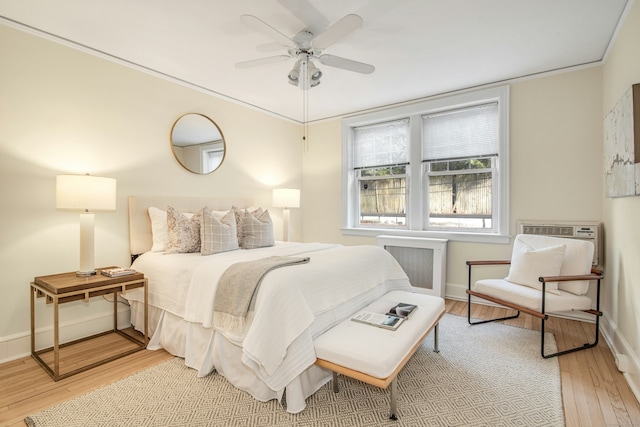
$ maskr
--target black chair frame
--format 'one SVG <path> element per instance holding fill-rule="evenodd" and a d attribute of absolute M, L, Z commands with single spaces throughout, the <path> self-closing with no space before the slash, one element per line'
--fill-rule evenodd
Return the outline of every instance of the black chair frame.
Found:
<path fill-rule="evenodd" d="M 468 298 L 468 308 L 467 315 L 469 324 L 474 325 L 517 318 L 521 312 L 531 315 L 541 320 L 541 356 L 544 358 L 550 358 L 590 348 L 597 346 L 599 339 L 599 323 L 602 313 L 600 310 L 600 299 L 601 281 L 604 277 L 604 272 L 600 269 L 592 268 L 591 273 L 584 275 L 556 276 L 538 277 L 542 285 L 541 308 L 539 312 L 526 307 L 488 295 L 486 295 L 471 289 L 472 277 L 472 266 L 503 265 L 510 265 L 510 260 L 500 260 L 498 261 L 467 261 L 468 271 L 468 287 L 466 291 Z M 578 281 L 581 280 L 597 280 L 596 308 L 582 311 L 595 316 L 595 334 L 594 341 L 574 348 L 560 351 L 550 354 L 545 354 L 544 350 L 545 338 L 545 321 L 549 319 L 549 314 L 545 310 L 546 284 L 549 282 Z M 477 321 L 472 321 L 471 314 L 471 296 L 480 298 L 509 308 L 516 311 L 516 315 Z"/>

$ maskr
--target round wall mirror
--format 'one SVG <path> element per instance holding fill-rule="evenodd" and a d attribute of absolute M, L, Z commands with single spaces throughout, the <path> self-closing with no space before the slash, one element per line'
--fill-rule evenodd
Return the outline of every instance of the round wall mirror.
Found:
<path fill-rule="evenodd" d="M 214 121 L 205 115 L 194 113 L 188 113 L 177 119 L 172 128 L 170 139 L 173 154 L 177 161 L 188 171 L 198 174 L 207 174 L 212 172 L 220 166 L 225 157 L 225 142 L 222 133 Z"/>

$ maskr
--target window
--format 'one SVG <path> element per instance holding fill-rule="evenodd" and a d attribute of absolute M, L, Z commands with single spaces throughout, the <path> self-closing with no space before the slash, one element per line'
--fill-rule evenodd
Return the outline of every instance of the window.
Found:
<path fill-rule="evenodd" d="M 359 217 L 358 226 L 373 226 L 377 225 L 396 226 L 404 226 L 406 222 L 406 198 L 407 194 L 406 177 L 406 168 L 409 157 L 408 132 L 409 120 L 402 120 L 393 122 L 360 127 L 354 129 L 354 168 L 355 178 L 358 182 Z"/>
<path fill-rule="evenodd" d="M 394 234 L 439 237 L 461 240 L 478 241 L 506 237 L 508 229 L 508 87 L 501 87 L 394 108 L 343 120 L 343 232 L 347 234 Z"/>
<path fill-rule="evenodd" d="M 422 116 L 422 160 L 425 165 L 425 183 L 423 187 L 424 197 L 427 202 L 425 222 L 427 229 L 458 230 L 493 230 L 493 208 L 492 203 L 494 166 L 498 157 L 498 133 L 497 129 L 498 117 L 498 103 L 491 103 L 430 114 Z"/>
<path fill-rule="evenodd" d="M 222 146 L 217 148 L 209 149 L 203 149 L 202 151 L 203 171 L 213 171 L 219 167 L 224 158 L 224 146 L 221 144 L 215 144 Z"/>

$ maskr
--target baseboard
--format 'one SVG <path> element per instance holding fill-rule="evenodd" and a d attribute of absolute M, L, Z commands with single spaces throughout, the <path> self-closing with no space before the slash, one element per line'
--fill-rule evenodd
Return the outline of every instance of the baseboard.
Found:
<path fill-rule="evenodd" d="M 113 311 L 109 310 L 106 312 L 66 322 L 60 325 L 60 342 L 63 343 L 109 330 L 113 328 Z M 4 363 L 31 355 L 31 338 L 29 330 L 24 332 L 5 337 L 0 337 L 0 363 Z M 51 347 L 53 344 L 53 325 L 36 329 L 36 349 Z M 126 328 L 130 326 L 130 310 L 128 306 L 120 304 L 118 310 L 118 329 Z"/>
<path fill-rule="evenodd" d="M 601 334 L 607 343 L 612 352 L 619 370 L 623 373 L 624 377 L 629 385 L 637 400 L 640 401 L 640 358 L 628 341 L 619 331 L 617 325 L 605 310 L 601 323 Z"/>

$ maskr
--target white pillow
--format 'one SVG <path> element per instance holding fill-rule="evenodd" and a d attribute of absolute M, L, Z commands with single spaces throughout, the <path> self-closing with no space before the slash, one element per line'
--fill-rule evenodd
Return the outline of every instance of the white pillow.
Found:
<path fill-rule="evenodd" d="M 566 245 L 565 257 L 560 275 L 585 275 L 591 272 L 594 248 L 594 243 L 578 239 L 571 239 Z M 590 283 L 587 279 L 583 281 L 573 281 L 559 282 L 558 289 L 578 295 L 583 295 L 588 292 Z"/>
<path fill-rule="evenodd" d="M 152 229 L 152 235 L 153 245 L 151 249 L 152 252 L 163 252 L 166 248 L 168 238 L 167 211 L 154 207 L 149 207 L 148 212 L 150 217 Z M 184 214 L 189 218 L 194 214 Z"/>
<path fill-rule="evenodd" d="M 523 242 L 516 240 L 513 249 L 510 268 L 508 275 L 505 279 L 510 282 L 542 290 L 542 283 L 537 279 L 542 276 L 559 276 L 561 271 L 566 245 L 553 246 L 535 250 Z M 558 282 L 548 282 L 545 287 L 547 292 L 558 294 Z"/>
<path fill-rule="evenodd" d="M 585 275 L 591 272 L 593 253 L 595 248 L 593 243 L 582 239 L 573 239 L 534 235 L 519 235 L 515 237 L 514 248 L 521 241 L 532 249 L 540 249 L 552 246 L 562 245 L 566 246 L 563 263 L 560 273 L 561 276 L 572 275 Z M 559 282 L 558 289 L 578 295 L 582 295 L 586 294 L 591 283 L 587 280 L 581 281 L 567 281 Z"/>
<path fill-rule="evenodd" d="M 204 208 L 201 226 L 201 255 L 211 255 L 217 253 L 239 249 L 237 234 L 235 215 L 233 211 L 228 211 L 226 215 L 219 220 L 214 213 L 206 208 Z"/>

